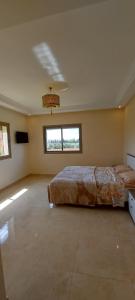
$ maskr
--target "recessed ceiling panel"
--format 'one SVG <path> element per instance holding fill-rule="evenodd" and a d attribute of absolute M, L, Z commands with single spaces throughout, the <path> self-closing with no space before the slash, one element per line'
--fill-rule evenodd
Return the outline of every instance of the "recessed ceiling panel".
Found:
<path fill-rule="evenodd" d="M 115 106 L 121 104 L 126 95 L 133 95 L 134 91 L 135 71 L 135 20 L 134 16 L 135 6 L 135 2 L 131 0 L 85 1 L 59 1 L 59 3 L 66 3 L 63 7 L 63 12 L 55 14 L 50 14 L 45 11 L 43 12 L 49 15 L 37 20 L 36 15 L 27 23 L 22 24 L 13 27 L 0 30 L 0 104 L 4 103 L 20 110 L 35 114 L 47 112 L 42 106 L 42 97 L 48 90 L 50 83 L 58 91 L 58 85 L 68 87 L 66 89 L 59 88 L 59 92 L 61 100 L 60 111 L 72 111 L 86 109 L 91 109 L 110 108 Z M 50 6 L 51 1 L 42 1 Z M 11 8 L 10 16 L 13 16 Z M 20 13 L 23 15 L 23 8 Z M 32 16 L 34 16 L 34 7 Z M 131 86 L 132 94 L 130 91 Z"/>
<path fill-rule="evenodd" d="M 2 29 L 6 27 L 14 26 L 20 24 L 44 17 L 50 15 L 59 13 L 74 9 L 88 5 L 93 4 L 99 3 L 105 1 L 109 1 L 107 0 L 55 0 L 57 1 L 51 0 L 22 0 L 24 1 L 16 0 L 1 0 L 0 3 L 0 29 Z"/>

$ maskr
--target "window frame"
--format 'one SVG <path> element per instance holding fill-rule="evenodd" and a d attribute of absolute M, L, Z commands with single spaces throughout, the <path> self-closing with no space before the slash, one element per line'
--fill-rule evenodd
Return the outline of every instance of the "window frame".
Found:
<path fill-rule="evenodd" d="M 7 155 L 0 156 L 0 160 L 8 159 L 12 157 L 11 154 L 11 145 L 10 130 L 10 124 L 5 122 L 0 121 L 0 126 L 5 126 L 7 129 L 8 145 L 8 148 L 9 154 Z"/>
<path fill-rule="evenodd" d="M 69 154 L 67 153 L 72 154 L 70 153 L 75 154 L 82 153 L 82 128 L 81 124 L 63 124 L 61 125 L 51 125 L 43 126 L 43 135 L 44 149 L 44 153 L 47 154 Z M 69 128 L 67 129 L 74 128 L 79 128 L 79 144 L 80 148 L 79 150 L 63 151 L 65 150 L 59 151 L 48 151 L 47 148 L 47 137 L 46 133 L 47 129 L 61 129 L 61 133 L 62 131 L 62 129 L 66 129 Z M 63 134 L 61 135 L 62 139 L 62 146 L 63 144 Z"/>

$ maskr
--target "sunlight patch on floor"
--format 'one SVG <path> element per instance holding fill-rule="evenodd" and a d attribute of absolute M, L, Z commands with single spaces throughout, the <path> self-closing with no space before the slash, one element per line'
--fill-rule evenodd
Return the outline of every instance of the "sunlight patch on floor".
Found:
<path fill-rule="evenodd" d="M 25 188 L 23 189 L 22 189 L 18 192 L 8 199 L 4 200 L 1 204 L 0 202 L 0 211 L 7 207 L 8 206 L 12 203 L 13 203 L 13 201 L 17 199 L 21 196 L 27 191 L 29 190 Z"/>

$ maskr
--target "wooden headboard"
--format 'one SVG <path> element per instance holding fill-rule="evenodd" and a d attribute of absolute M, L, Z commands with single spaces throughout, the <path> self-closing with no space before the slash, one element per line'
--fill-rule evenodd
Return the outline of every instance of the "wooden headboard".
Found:
<path fill-rule="evenodd" d="M 131 167 L 131 168 L 135 170 L 135 156 L 128 153 L 127 156 L 127 165 Z"/>

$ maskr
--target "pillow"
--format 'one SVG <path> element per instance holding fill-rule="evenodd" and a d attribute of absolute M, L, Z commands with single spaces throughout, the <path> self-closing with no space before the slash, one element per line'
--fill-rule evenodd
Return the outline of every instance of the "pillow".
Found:
<path fill-rule="evenodd" d="M 124 182 L 126 187 L 131 188 L 135 188 L 135 171 L 131 170 L 129 171 L 127 171 L 119 174 L 119 175 L 122 179 Z"/>
<path fill-rule="evenodd" d="M 127 166 L 123 165 L 116 165 L 114 168 L 115 172 L 118 173 L 124 172 L 131 171 L 131 168 Z"/>

